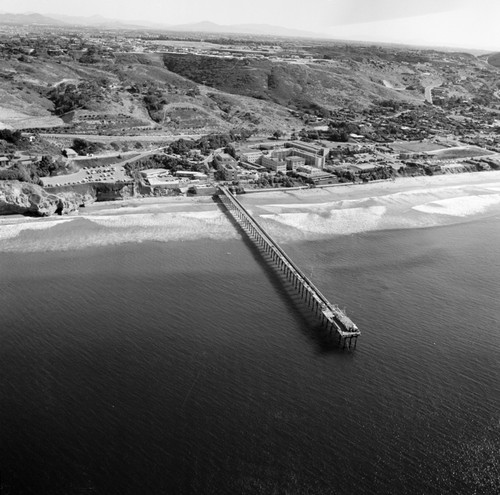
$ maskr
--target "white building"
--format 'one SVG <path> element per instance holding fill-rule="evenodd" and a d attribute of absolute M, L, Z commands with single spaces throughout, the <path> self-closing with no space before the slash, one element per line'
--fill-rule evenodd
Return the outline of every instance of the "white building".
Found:
<path fill-rule="evenodd" d="M 264 154 L 260 151 L 247 151 L 241 155 L 241 159 L 250 163 L 257 163 L 263 155 Z"/>
<path fill-rule="evenodd" d="M 286 173 L 287 167 L 287 165 L 285 161 L 279 161 L 268 157 L 264 155 L 263 155 L 261 159 L 261 161 L 262 165 L 266 167 L 266 169 L 273 171 L 277 173 L 278 172 Z"/>

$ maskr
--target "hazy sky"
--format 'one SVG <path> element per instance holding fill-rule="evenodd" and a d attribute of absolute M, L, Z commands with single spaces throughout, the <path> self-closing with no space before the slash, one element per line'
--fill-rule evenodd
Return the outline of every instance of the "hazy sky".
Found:
<path fill-rule="evenodd" d="M 221 24 L 233 24 L 254 23 L 271 24 L 328 34 L 333 37 L 371 41 L 381 41 L 473 47 L 481 47 L 500 50 L 500 31 L 497 26 L 500 15 L 500 0 L 250 0 L 86 0 L 0 0 L 0 11 L 16 13 L 32 12 L 77 15 L 87 16 L 97 14 L 107 17 L 129 20 L 147 20 L 169 24 L 189 23 L 207 20 Z"/>

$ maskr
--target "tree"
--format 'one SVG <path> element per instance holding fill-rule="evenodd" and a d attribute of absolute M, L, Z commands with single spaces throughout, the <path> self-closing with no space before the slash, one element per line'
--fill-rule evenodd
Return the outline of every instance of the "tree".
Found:
<path fill-rule="evenodd" d="M 31 182 L 38 183 L 38 178 L 33 174 L 29 172 L 31 172 L 25 165 L 21 164 L 16 164 L 9 169 L 0 171 L 0 180 L 18 180 L 24 182 Z"/>
<path fill-rule="evenodd" d="M 283 135 L 283 132 L 280 130 L 276 130 L 275 132 L 274 130 L 273 136 L 276 140 L 280 139 Z"/>
<path fill-rule="evenodd" d="M 54 104 L 56 114 L 61 115 L 75 109 L 83 106 L 83 99 L 81 94 L 77 87 L 73 84 L 65 84 L 63 83 L 49 92 L 47 96 Z"/>
<path fill-rule="evenodd" d="M 87 64 L 94 64 L 100 61 L 100 57 L 96 46 L 89 46 L 86 51 L 82 56 L 79 61 L 80 63 Z"/>
<path fill-rule="evenodd" d="M 236 159 L 236 150 L 234 146 L 230 144 L 224 148 L 224 152 L 228 154 L 234 158 Z"/>
<path fill-rule="evenodd" d="M 21 139 L 22 135 L 20 130 L 12 131 L 11 131 L 7 129 L 1 129 L 0 132 L 0 139 L 12 144 L 17 145 Z"/>
<path fill-rule="evenodd" d="M 65 168 L 65 164 L 61 159 L 55 160 L 50 156 L 44 155 L 39 161 L 34 164 L 32 171 L 32 176 L 44 177 L 49 176 L 57 175 L 57 172 Z"/>
<path fill-rule="evenodd" d="M 71 147 L 73 149 L 80 155 L 92 154 L 97 152 L 103 149 L 105 147 L 100 143 L 92 142 L 79 138 L 75 138 Z"/>
<path fill-rule="evenodd" d="M 45 155 L 36 163 L 38 174 L 41 177 L 45 177 L 51 175 L 51 171 L 55 170 L 54 169 L 54 162 L 52 158 L 52 157 Z"/>

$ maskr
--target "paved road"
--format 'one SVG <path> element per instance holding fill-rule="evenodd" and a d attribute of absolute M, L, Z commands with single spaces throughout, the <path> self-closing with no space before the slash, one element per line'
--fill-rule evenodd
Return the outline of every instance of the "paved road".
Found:
<path fill-rule="evenodd" d="M 90 141 L 108 143 L 114 141 L 120 142 L 125 141 L 133 143 L 133 142 L 138 141 L 144 142 L 145 141 L 155 142 L 162 141 L 169 143 L 177 140 L 181 138 L 186 139 L 191 139 L 196 140 L 203 136 L 203 134 L 192 134 L 170 135 L 163 134 L 153 135 L 122 136 L 118 135 L 96 135 L 56 133 L 43 133 L 40 137 L 45 138 L 72 139 L 79 138 Z"/>
<path fill-rule="evenodd" d="M 433 86 L 429 86 L 425 87 L 425 100 L 431 104 L 433 104 L 432 95 L 432 90 Z"/>
<path fill-rule="evenodd" d="M 441 83 L 437 84 L 430 85 L 425 87 L 425 92 L 424 90 L 425 95 L 425 99 L 431 104 L 433 104 L 432 93 L 432 89 L 441 86 Z"/>

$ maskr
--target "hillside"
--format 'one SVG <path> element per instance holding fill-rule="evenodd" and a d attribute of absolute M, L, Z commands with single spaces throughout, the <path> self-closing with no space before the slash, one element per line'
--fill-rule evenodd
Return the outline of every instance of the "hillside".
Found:
<path fill-rule="evenodd" d="M 270 133 L 278 129 L 285 132 L 298 131 L 309 123 L 331 118 L 339 113 L 356 115 L 389 102 L 398 110 L 423 107 L 426 97 L 425 88 L 434 88 L 433 96 L 440 105 L 459 105 L 464 112 L 471 103 L 493 108 L 499 104 L 496 68 L 491 65 L 496 59 L 492 55 L 488 61 L 468 54 L 348 45 L 321 41 L 302 41 L 257 39 L 221 39 L 201 43 L 191 38 L 184 44 L 178 39 L 170 45 L 164 36 L 128 35 L 122 39 L 115 34 L 100 33 L 95 38 L 73 34 L 69 36 L 47 34 L 16 38 L 9 35 L 0 40 L 0 127 L 38 131 L 49 128 L 72 134 L 136 135 L 141 134 L 195 134 L 242 129 L 257 133 Z"/>
<path fill-rule="evenodd" d="M 488 59 L 488 63 L 493 66 L 499 68 L 500 68 L 500 53 L 496 53 L 494 54 L 489 56 Z"/>
<path fill-rule="evenodd" d="M 194 82 L 170 71 L 165 67 L 161 58 L 155 55 L 118 54 L 113 60 L 91 65 L 70 61 L 54 61 L 48 58 L 23 57 L 23 60 L 14 59 L 6 60 L 0 71 L 0 126 L 17 129 L 22 129 L 66 126 L 68 132 L 83 132 L 120 133 L 140 130 L 163 129 L 173 132 L 208 132 L 239 127 L 259 128 L 259 130 L 274 130 L 277 125 L 288 129 L 290 118 L 289 113 L 278 105 L 265 105 L 260 101 L 247 98 L 236 101 L 234 97 L 213 90 L 207 91 Z M 221 95 L 219 99 L 212 97 L 216 93 Z"/>
<path fill-rule="evenodd" d="M 344 106 L 363 107 L 369 106 L 374 100 L 391 98 L 407 100 L 417 103 L 423 101 L 423 91 L 408 90 L 404 93 L 397 92 L 383 85 L 382 77 L 399 77 L 398 73 L 386 75 L 389 71 L 377 70 L 353 61 L 347 64 L 328 61 L 315 61 L 299 64 L 261 60 L 254 61 L 186 55 L 168 55 L 164 56 L 165 66 L 170 70 L 200 84 L 205 84 L 226 92 L 270 101 L 297 110 L 308 110 L 317 106 L 332 109 Z"/>

